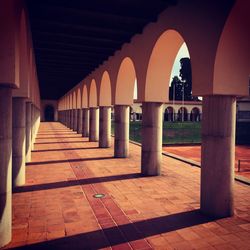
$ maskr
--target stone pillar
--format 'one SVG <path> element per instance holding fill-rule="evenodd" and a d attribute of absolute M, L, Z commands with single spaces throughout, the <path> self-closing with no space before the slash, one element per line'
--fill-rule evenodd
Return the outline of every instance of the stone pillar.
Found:
<path fill-rule="evenodd" d="M 78 114 L 77 113 L 77 109 L 73 109 L 74 116 L 73 129 L 75 131 L 77 131 L 77 126 L 78 122 L 77 118 Z"/>
<path fill-rule="evenodd" d="M 141 171 L 143 175 L 149 176 L 156 175 L 160 175 L 161 171 L 162 155 L 162 125 L 163 121 L 162 110 L 162 103 L 150 102 L 143 102 L 142 107 L 142 113 L 143 111 L 142 120 L 142 136 L 141 159 Z"/>
<path fill-rule="evenodd" d="M 32 142 L 31 147 L 32 151 L 34 149 L 35 137 L 35 107 L 33 103 L 31 106 L 31 134 Z"/>
<path fill-rule="evenodd" d="M 89 131 L 89 141 L 94 142 L 98 141 L 99 139 L 99 108 L 97 107 L 92 107 L 90 108 Z"/>
<path fill-rule="evenodd" d="M 25 156 L 26 142 L 25 144 L 26 138 L 26 119 L 25 112 L 26 108 L 25 103 L 25 98 L 21 97 L 15 97 L 11 100 L 13 101 L 12 105 L 13 109 L 12 114 L 12 186 L 14 187 L 21 186 L 25 184 Z"/>
<path fill-rule="evenodd" d="M 63 113 L 63 117 L 64 125 L 67 126 L 67 110 L 64 110 Z"/>
<path fill-rule="evenodd" d="M 11 88 L 5 87 L 0 87 L 0 149 L 0 248 L 9 243 L 11 239 L 12 212 L 12 207 L 11 203 L 12 195 L 12 142 L 12 92 Z"/>
<path fill-rule="evenodd" d="M 82 109 L 77 109 L 77 132 L 78 134 L 82 134 Z"/>
<path fill-rule="evenodd" d="M 40 121 L 40 111 L 35 105 L 35 136 L 36 138 L 39 129 Z"/>
<path fill-rule="evenodd" d="M 235 147 L 236 100 L 236 98 L 232 96 L 205 96 L 203 99 L 203 110 L 202 133 L 201 171 L 201 211 L 205 214 L 215 217 L 223 217 L 232 216 L 234 211 L 233 198 L 234 169 Z"/>
<path fill-rule="evenodd" d="M 116 105 L 115 108 L 115 139 L 114 152 L 114 156 L 118 158 L 124 158 L 128 157 L 129 153 L 129 112 L 130 108 L 129 105 Z"/>
<path fill-rule="evenodd" d="M 73 129 L 74 125 L 74 113 L 72 108 L 70 111 L 70 129 L 74 130 Z"/>
<path fill-rule="evenodd" d="M 66 125 L 69 129 L 70 125 L 70 110 L 66 110 Z"/>
<path fill-rule="evenodd" d="M 99 147 L 102 148 L 109 148 L 111 145 L 111 107 L 100 107 L 100 115 L 99 134 Z"/>
<path fill-rule="evenodd" d="M 84 137 L 88 137 L 89 135 L 89 109 L 87 108 L 83 108 L 82 111 L 82 136 Z"/>
<path fill-rule="evenodd" d="M 32 145 L 31 136 L 31 102 L 26 102 L 26 162 L 30 162 L 31 160 L 31 143 Z"/>

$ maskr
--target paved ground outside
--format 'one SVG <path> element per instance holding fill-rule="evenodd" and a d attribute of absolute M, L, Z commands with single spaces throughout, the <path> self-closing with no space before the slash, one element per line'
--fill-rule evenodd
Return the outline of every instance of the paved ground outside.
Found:
<path fill-rule="evenodd" d="M 6 248 L 13 249 L 72 249 L 215 249 L 250 249 L 250 187 L 235 181 L 235 216 L 228 218 L 215 220 L 201 215 L 199 211 L 200 169 L 170 158 L 163 156 L 162 175 L 157 177 L 141 177 L 140 172 L 140 146 L 130 144 L 130 157 L 126 159 L 113 159 L 113 148 L 107 149 L 98 149 L 98 143 L 90 142 L 58 123 L 42 123 L 36 141 L 35 148 L 32 154 L 32 161 L 27 167 L 27 184 L 15 190 L 13 197 L 13 240 Z M 104 194 L 105 198 L 97 199 L 92 196 L 96 194 Z"/>
<path fill-rule="evenodd" d="M 235 151 L 235 174 L 244 176 L 250 180 L 250 146 L 246 146 L 240 145 L 241 146 L 236 146 Z M 163 151 L 178 155 L 179 156 L 196 161 L 200 163 L 201 161 L 201 146 L 163 146 Z M 239 159 L 240 161 L 240 172 L 238 168 L 239 164 Z"/>

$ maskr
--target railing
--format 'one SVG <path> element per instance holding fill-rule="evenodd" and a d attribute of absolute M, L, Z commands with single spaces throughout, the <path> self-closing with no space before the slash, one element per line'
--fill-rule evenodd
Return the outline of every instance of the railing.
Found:
<path fill-rule="evenodd" d="M 249 159 L 240 159 L 238 160 L 238 172 L 240 172 L 241 171 L 241 164 L 242 162 L 250 162 L 250 160 Z M 250 166 L 248 170 L 245 170 L 245 171 L 250 171 Z M 244 171 L 244 170 L 243 171 Z"/>

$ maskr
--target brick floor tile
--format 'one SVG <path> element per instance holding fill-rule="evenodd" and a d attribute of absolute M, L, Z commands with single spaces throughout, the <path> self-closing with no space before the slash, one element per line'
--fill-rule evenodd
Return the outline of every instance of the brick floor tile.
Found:
<path fill-rule="evenodd" d="M 58 123 L 41 123 L 37 141 L 49 144 L 36 144 L 32 157 L 33 164 L 28 164 L 26 168 L 26 185 L 13 195 L 13 240 L 6 248 L 36 243 L 47 241 L 54 249 L 79 249 L 79 245 L 84 249 L 211 249 L 248 249 L 250 244 L 250 234 L 249 230 L 250 216 L 250 196 L 249 187 L 235 182 L 235 216 L 227 218 L 204 223 L 199 221 L 200 216 L 190 217 L 194 210 L 199 209 L 200 169 L 191 167 L 189 165 L 167 157 L 163 157 L 162 176 L 152 177 L 140 177 L 140 147 L 130 144 L 130 157 L 125 159 L 113 159 L 113 148 L 99 149 L 97 142 L 88 142 L 88 138 L 84 138 Z M 98 193 L 104 193 L 105 197 L 101 199 L 97 199 L 92 196 Z M 27 189 L 26 193 L 21 191 Z"/>

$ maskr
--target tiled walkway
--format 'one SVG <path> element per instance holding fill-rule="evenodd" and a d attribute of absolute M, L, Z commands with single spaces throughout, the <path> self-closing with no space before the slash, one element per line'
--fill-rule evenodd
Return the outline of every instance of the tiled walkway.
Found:
<path fill-rule="evenodd" d="M 235 217 L 217 220 L 202 216 L 199 212 L 199 179 L 200 169 L 167 157 L 163 157 L 162 177 L 140 177 L 140 146 L 130 145 L 131 156 L 127 159 L 113 159 L 113 148 L 107 149 L 99 149 L 97 143 L 90 142 L 58 123 L 42 123 L 39 132 L 32 157 L 32 163 L 27 166 L 27 185 L 16 190 L 13 196 L 13 241 L 6 247 L 17 249 L 72 249 L 182 249 L 250 249 L 250 187 L 240 183 L 235 183 Z M 99 193 L 104 194 L 105 198 L 97 199 L 92 196 Z"/>
<path fill-rule="evenodd" d="M 250 146 L 244 145 L 239 145 L 235 147 L 235 173 L 236 175 L 240 175 L 246 177 L 250 182 Z M 167 146 L 163 147 L 163 151 L 170 153 L 189 159 L 193 160 L 200 163 L 201 161 L 201 146 L 197 145 L 199 146 Z M 238 163 L 239 159 L 241 161 L 240 164 L 240 172 L 238 168 Z"/>

